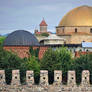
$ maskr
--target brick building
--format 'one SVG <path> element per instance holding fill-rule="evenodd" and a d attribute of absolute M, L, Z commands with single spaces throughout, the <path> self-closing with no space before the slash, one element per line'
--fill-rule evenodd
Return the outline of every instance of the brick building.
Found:
<path fill-rule="evenodd" d="M 8 35 L 4 42 L 4 49 L 8 51 L 11 51 L 18 55 L 18 56 L 22 58 L 27 57 L 29 57 L 29 49 L 32 45 L 33 49 L 39 48 L 39 59 L 41 59 L 44 53 L 47 49 L 49 47 L 41 46 L 40 45 L 38 41 L 34 35 L 27 31 L 23 30 L 18 30 L 16 31 L 15 31 Z"/>
<path fill-rule="evenodd" d="M 82 42 L 92 42 L 92 7 L 88 6 L 81 6 L 76 8 L 75 8 L 66 14 L 62 19 L 59 24 L 56 28 L 56 34 L 52 34 L 50 33 L 48 37 L 41 36 L 40 34 L 45 33 L 49 33 L 47 27 L 48 26 L 44 19 L 41 22 L 39 26 L 40 26 L 40 31 L 36 30 L 35 29 L 35 34 L 39 34 L 37 35 L 39 36 L 35 35 L 35 36 L 29 32 L 23 30 L 19 30 L 15 31 L 9 35 L 6 39 L 4 43 L 4 49 L 8 50 L 9 51 L 13 51 L 13 52 L 18 54 L 21 58 L 28 57 L 29 55 L 29 49 L 31 45 L 33 48 L 34 49 L 39 48 L 39 58 L 40 60 L 43 56 L 46 50 L 51 47 L 51 48 L 56 49 L 54 48 L 61 47 L 63 45 L 68 47 L 68 49 L 72 51 L 74 55 L 75 56 L 79 56 L 80 50 L 82 54 L 86 54 L 86 50 L 92 53 L 92 45 L 91 48 L 86 48 L 86 49 L 81 46 Z M 38 41 L 39 39 L 39 43 Z"/>

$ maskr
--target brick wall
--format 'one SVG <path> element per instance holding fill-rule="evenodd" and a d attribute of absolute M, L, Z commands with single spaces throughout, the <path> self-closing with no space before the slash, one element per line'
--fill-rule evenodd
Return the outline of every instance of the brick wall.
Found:
<path fill-rule="evenodd" d="M 5 50 L 13 52 L 19 56 L 20 58 L 29 57 L 29 50 L 30 46 L 4 46 L 4 48 Z M 43 56 L 45 52 L 48 48 L 49 47 L 41 46 L 40 48 L 38 46 L 34 46 L 33 49 L 37 49 L 38 47 L 40 49 L 39 52 L 39 58 L 40 60 Z"/>
<path fill-rule="evenodd" d="M 49 47 L 43 46 L 40 47 L 39 55 L 39 59 L 41 59 L 48 48 Z"/>
<path fill-rule="evenodd" d="M 4 49 L 8 51 L 14 52 L 16 54 L 21 58 L 28 57 L 29 55 L 29 47 L 27 46 L 4 46 Z"/>

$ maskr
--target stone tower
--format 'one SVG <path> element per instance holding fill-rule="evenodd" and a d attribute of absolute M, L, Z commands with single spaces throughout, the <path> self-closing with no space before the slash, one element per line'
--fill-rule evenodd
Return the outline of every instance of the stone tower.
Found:
<path fill-rule="evenodd" d="M 40 25 L 40 32 L 47 32 L 47 26 L 48 26 L 45 21 L 44 18 L 43 19 L 40 24 L 39 27 Z"/>

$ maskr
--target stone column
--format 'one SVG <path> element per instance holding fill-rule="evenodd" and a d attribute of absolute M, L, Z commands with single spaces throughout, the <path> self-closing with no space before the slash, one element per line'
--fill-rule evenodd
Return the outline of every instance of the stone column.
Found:
<path fill-rule="evenodd" d="M 40 73 L 40 84 L 43 85 L 48 85 L 48 71 L 46 70 L 41 70 Z"/>
<path fill-rule="evenodd" d="M 76 82 L 75 71 L 68 71 L 68 86 L 72 87 L 75 86 L 76 86 Z"/>
<path fill-rule="evenodd" d="M 32 86 L 34 83 L 34 75 L 33 71 L 27 71 L 26 74 L 26 82 L 28 86 Z"/>
<path fill-rule="evenodd" d="M 62 71 L 56 70 L 54 72 L 54 84 L 58 85 L 62 83 Z"/>
<path fill-rule="evenodd" d="M 91 78 L 89 78 L 90 74 L 88 70 L 83 70 L 82 73 L 82 80 L 81 85 L 84 86 L 89 86 L 90 84 L 89 80 L 90 81 L 89 79 Z"/>
<path fill-rule="evenodd" d="M 12 80 L 11 85 L 20 85 L 20 77 L 19 70 L 12 70 Z"/>
<path fill-rule="evenodd" d="M 4 70 L 0 70 L 0 86 L 5 85 L 5 71 Z"/>

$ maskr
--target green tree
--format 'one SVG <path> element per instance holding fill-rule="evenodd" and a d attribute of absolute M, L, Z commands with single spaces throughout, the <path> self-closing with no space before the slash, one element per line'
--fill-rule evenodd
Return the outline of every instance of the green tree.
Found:
<path fill-rule="evenodd" d="M 62 47 L 61 48 L 57 48 L 56 50 L 51 49 L 51 48 L 47 50 L 42 59 L 40 65 L 41 65 L 41 69 L 44 69 L 49 71 L 50 72 L 50 76 L 53 77 L 52 74 L 53 76 L 53 71 L 56 70 L 62 70 L 63 72 L 63 76 L 65 77 L 68 70 L 71 69 L 72 62 L 71 53 L 66 49 L 68 48 Z M 51 80 L 51 84 L 52 82 L 54 80 Z"/>
<path fill-rule="evenodd" d="M 14 69 L 20 69 L 20 70 L 25 68 L 22 66 L 22 63 L 24 63 L 24 60 L 19 58 L 18 56 L 13 54 L 13 53 L 3 50 L 3 48 L 0 48 L 0 69 L 6 70 L 6 82 L 9 84 L 11 80 L 12 75 L 11 77 L 11 71 Z"/>
<path fill-rule="evenodd" d="M 44 36 L 48 37 L 50 35 L 47 33 L 42 33 L 41 36 Z"/>
<path fill-rule="evenodd" d="M 75 71 L 76 71 L 77 77 L 77 83 L 80 84 L 81 80 L 81 75 L 83 70 L 89 70 L 91 74 L 90 80 L 92 83 L 92 54 L 85 54 L 87 55 L 82 55 L 78 58 L 75 59 L 74 62 L 73 66 L 72 66 Z"/>
<path fill-rule="evenodd" d="M 35 83 L 39 83 L 39 78 L 40 66 L 38 60 L 35 56 L 31 56 L 27 61 L 25 64 L 26 71 L 27 70 L 33 70 L 34 71 Z"/>
<path fill-rule="evenodd" d="M 30 47 L 29 52 L 30 52 L 30 56 L 34 56 L 38 58 L 39 54 L 39 48 L 33 49 L 33 47 Z"/>
<path fill-rule="evenodd" d="M 38 76 L 39 75 L 40 67 L 38 60 L 38 57 L 36 57 L 37 52 L 38 54 L 37 49 L 34 54 L 33 54 L 28 58 L 26 58 L 22 59 L 18 57 L 18 56 L 11 52 L 4 50 L 2 46 L 0 46 L 0 69 L 2 69 L 6 71 L 6 82 L 9 84 L 11 82 L 12 74 L 12 70 L 14 70 L 19 69 L 20 71 L 21 78 L 20 76 L 21 80 L 21 83 L 25 83 L 26 77 L 25 79 L 26 71 L 28 70 L 32 70 L 35 72 L 35 76 L 37 83 L 38 81 L 37 75 Z"/>
<path fill-rule="evenodd" d="M 6 37 L 1 36 L 0 39 L 0 46 L 2 46 L 4 41 Z"/>

